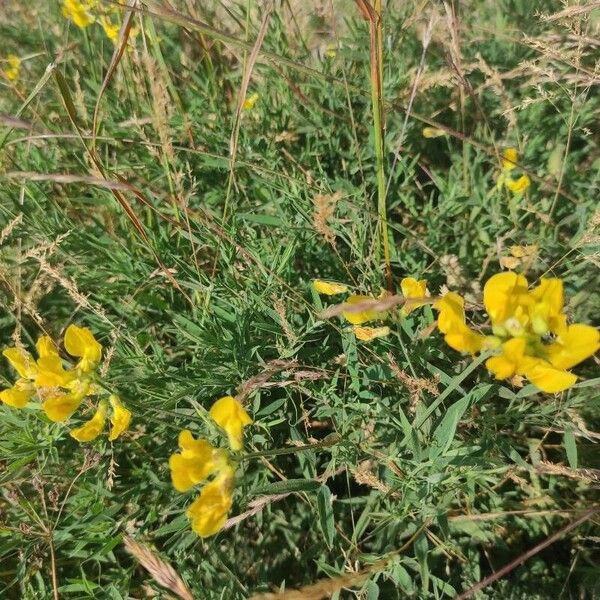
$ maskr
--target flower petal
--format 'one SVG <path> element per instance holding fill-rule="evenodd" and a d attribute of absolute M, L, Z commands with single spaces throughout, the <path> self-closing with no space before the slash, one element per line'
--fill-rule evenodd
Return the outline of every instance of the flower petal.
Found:
<path fill-rule="evenodd" d="M 546 347 L 546 354 L 548 359 L 553 366 L 559 369 L 568 369 L 576 365 L 591 356 L 600 349 L 600 333 L 595 328 L 588 325 L 580 324 L 574 324 L 567 327 L 565 333 L 557 338 L 556 342 L 551 344 Z"/>
<path fill-rule="evenodd" d="M 62 394 L 60 393 L 49 397 L 43 402 L 42 407 L 49 419 L 54 422 L 63 422 L 72 416 L 80 405 L 82 401 L 82 397 L 77 397 L 72 394 Z"/>
<path fill-rule="evenodd" d="M 109 441 L 114 441 L 125 432 L 128 430 L 131 420 L 132 414 L 121 402 L 119 398 L 115 395 L 110 395 L 109 400 L 112 410 L 112 414 L 110 418 L 111 424 L 111 429 L 108 438 Z"/>
<path fill-rule="evenodd" d="M 516 195 L 522 193 L 529 188 L 531 182 L 529 177 L 525 173 L 518 178 L 513 180 L 509 176 L 505 180 L 505 185 L 510 191 Z"/>
<path fill-rule="evenodd" d="M 419 302 L 414 300 L 429 297 L 429 293 L 426 280 L 419 280 L 409 277 L 401 280 L 400 286 L 401 288 L 402 294 L 406 300 L 413 300 L 404 305 L 401 310 L 402 314 L 406 316 L 412 312 L 413 310 L 426 304 L 426 302 Z"/>
<path fill-rule="evenodd" d="M 508 147 L 510 148 L 505 149 L 503 153 L 503 157 L 502 166 L 503 171 L 509 171 L 515 168 L 518 160 L 518 153 L 517 149 L 513 147 Z"/>
<path fill-rule="evenodd" d="M 367 342 L 371 341 L 377 338 L 384 337 L 390 334 L 390 328 L 386 326 L 373 328 L 371 327 L 365 327 L 356 325 L 352 327 L 352 331 L 359 340 Z"/>
<path fill-rule="evenodd" d="M 3 351 L 3 354 L 10 364 L 16 370 L 20 377 L 28 379 L 33 379 L 37 372 L 37 368 L 36 363 L 30 353 L 20 348 L 15 347 L 11 348 L 8 348 Z"/>
<path fill-rule="evenodd" d="M 527 306 L 532 303 L 528 293 L 528 284 L 525 276 L 512 272 L 503 272 L 490 277 L 485 284 L 483 292 L 483 300 L 486 310 L 496 330 L 505 328 L 507 321 L 512 320 L 516 322 L 514 327 L 526 325 L 529 320 Z"/>
<path fill-rule="evenodd" d="M 511 378 L 517 373 L 523 360 L 526 349 L 526 340 L 523 338 L 514 338 L 502 344 L 502 350 L 499 354 L 488 359 L 485 364 L 487 369 L 495 375 L 498 380 Z"/>
<path fill-rule="evenodd" d="M 563 285 L 561 280 L 557 278 L 541 278 L 540 285 L 530 291 L 530 297 L 535 301 L 529 308 L 531 319 L 532 327 L 535 333 L 539 335 L 544 335 L 550 331 L 555 333 L 559 333 L 562 323 L 562 314 L 564 303 Z"/>
<path fill-rule="evenodd" d="M 521 366 L 521 372 L 535 385 L 543 392 L 552 393 L 557 393 L 565 390 L 575 384 L 577 377 L 572 373 L 568 371 L 555 368 L 546 361 L 538 358 L 527 358 Z"/>
<path fill-rule="evenodd" d="M 313 287 L 317 293 L 325 295 L 335 295 L 347 292 L 348 290 L 348 286 L 336 282 L 320 280 L 314 280 L 312 283 Z"/>
<path fill-rule="evenodd" d="M 79 327 L 75 325 L 70 325 L 65 332 L 64 341 L 65 348 L 70 355 L 81 358 L 78 368 L 84 372 L 88 372 L 94 369 L 100 361 L 102 353 L 102 346 L 98 343 L 89 329 L 84 327 Z"/>
<path fill-rule="evenodd" d="M 78 27 L 83 29 L 94 22 L 94 17 L 88 11 L 85 5 L 79 0 L 63 0 L 62 15 L 70 20 Z"/>
<path fill-rule="evenodd" d="M 232 450 L 239 450 L 242 448 L 243 428 L 253 422 L 239 401 L 231 396 L 225 396 L 214 403 L 210 410 L 210 415 L 217 424 L 224 429 L 227 434 L 230 446 Z"/>
<path fill-rule="evenodd" d="M 449 292 L 440 299 L 435 302 L 433 306 L 439 313 L 437 323 L 438 329 L 445 334 L 444 339 L 447 344 L 452 348 L 458 351 L 474 354 L 480 351 L 485 341 L 485 337 L 469 328 L 465 322 L 464 303 L 463 298 L 454 292 Z"/>
<path fill-rule="evenodd" d="M 26 379 L 23 378 L 18 380 L 11 388 L 0 391 L 0 401 L 14 408 L 23 408 L 34 395 L 35 393 L 35 387 Z"/>
<path fill-rule="evenodd" d="M 342 316 L 349 322 L 354 325 L 360 325 L 368 321 L 385 318 L 386 313 L 367 308 L 363 310 L 355 312 L 346 310 L 342 312 Z M 364 295 L 352 295 L 347 298 L 345 303 L 352 306 L 360 304 L 366 301 L 375 300 L 375 298 Z"/>
<path fill-rule="evenodd" d="M 88 442 L 93 440 L 101 434 L 105 426 L 107 411 L 107 405 L 106 401 L 101 401 L 96 412 L 93 417 L 82 426 L 70 431 L 70 435 L 79 442 Z"/>

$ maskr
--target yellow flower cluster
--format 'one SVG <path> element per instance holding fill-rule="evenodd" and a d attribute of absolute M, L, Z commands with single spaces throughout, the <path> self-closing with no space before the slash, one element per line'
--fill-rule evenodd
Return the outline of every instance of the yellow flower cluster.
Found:
<path fill-rule="evenodd" d="M 229 452 L 223 449 L 213 447 L 206 439 L 195 439 L 189 430 L 183 430 L 179 436 L 179 445 L 182 451 L 170 457 L 169 464 L 173 486 L 180 492 L 184 492 L 214 476 L 209 482 L 205 483 L 199 495 L 185 512 L 191 521 L 192 528 L 200 537 L 208 537 L 214 535 L 223 528 L 232 505 L 232 497 L 235 473 L 235 465 Z M 225 396 L 214 403 L 210 411 L 210 416 L 227 434 L 230 449 L 236 451 L 241 450 L 243 446 L 243 428 L 253 422 L 239 401 L 231 396 Z"/>
<path fill-rule="evenodd" d="M 78 27 L 83 29 L 94 23 L 98 23 L 103 29 L 106 35 L 113 43 L 117 42 L 120 29 L 119 16 L 121 9 L 116 5 L 106 4 L 102 3 L 98 0 L 63 0 L 62 15 L 71 21 Z"/>
<path fill-rule="evenodd" d="M 390 332 L 389 327 L 364 327 L 363 324 L 375 320 L 383 320 L 388 316 L 386 311 L 380 311 L 368 307 L 363 310 L 352 310 L 351 306 L 357 306 L 366 302 L 385 298 L 388 294 L 384 292 L 377 297 L 357 294 L 352 294 L 347 297 L 344 304 L 349 308 L 342 312 L 342 316 L 353 326 L 352 330 L 358 339 L 365 341 L 370 341 L 376 338 L 387 336 Z M 401 315 L 406 316 L 415 309 L 426 304 L 429 294 L 425 280 L 417 280 L 413 278 L 403 278 L 400 284 L 405 303 L 401 310 Z M 313 287 L 317 293 L 330 296 L 346 293 L 350 290 L 347 285 L 329 281 L 319 280 L 313 280 Z"/>
<path fill-rule="evenodd" d="M 516 195 L 521 195 L 528 189 L 531 183 L 530 179 L 527 174 L 523 173 L 517 177 L 514 176 L 514 171 L 518 165 L 518 151 L 512 147 L 506 149 L 503 154 L 502 167 L 502 171 L 497 181 L 497 185 L 498 189 L 505 187 Z"/>
<path fill-rule="evenodd" d="M 80 360 L 71 369 L 65 369 L 57 347 L 48 335 L 40 337 L 36 345 L 38 360 L 34 359 L 30 353 L 19 347 L 14 347 L 4 350 L 3 354 L 20 377 L 12 387 L 0 392 L 0 401 L 14 408 L 24 408 L 33 397 L 37 396 L 46 415 L 52 422 L 63 422 L 70 418 L 77 410 L 85 399 L 99 394 L 101 390 L 94 381 L 96 370 L 101 358 L 102 348 L 88 328 L 70 325 L 65 332 L 64 347 L 68 354 Z M 101 400 L 93 417 L 82 426 L 70 431 L 71 436 L 81 442 L 92 441 L 104 431 L 109 404 L 111 408 L 109 441 L 115 440 L 128 429 L 132 414 L 123 405 L 117 396 L 111 394 L 107 400 Z"/>
<path fill-rule="evenodd" d="M 10 81 L 15 81 L 19 78 L 21 69 L 22 60 L 17 56 L 13 54 L 9 54 L 6 59 L 7 67 L 2 70 L 2 74 Z"/>
<path fill-rule="evenodd" d="M 571 387 L 578 378 L 568 370 L 594 354 L 600 347 L 600 333 L 593 327 L 582 324 L 568 324 L 564 309 L 563 286 L 561 280 L 556 278 L 542 278 L 538 287 L 529 290 L 527 279 L 522 275 L 512 272 L 505 272 L 493 276 L 485 283 L 483 294 L 483 302 L 491 323 L 491 335 L 484 335 L 472 329 L 466 323 L 463 298 L 451 291 L 433 304 L 439 312 L 438 329 L 444 334 L 446 343 L 456 350 L 473 354 L 485 350 L 495 349 L 497 353 L 486 361 L 486 367 L 499 379 L 510 379 L 516 376 L 525 377 L 544 392 L 556 393 Z"/>

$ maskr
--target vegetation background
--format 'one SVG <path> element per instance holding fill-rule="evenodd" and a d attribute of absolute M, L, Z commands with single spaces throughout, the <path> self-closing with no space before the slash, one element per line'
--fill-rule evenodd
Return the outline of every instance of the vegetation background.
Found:
<path fill-rule="evenodd" d="M 57 339 L 70 321 L 90 327 L 105 346 L 106 378 L 135 414 L 132 430 L 123 440 L 80 445 L 38 410 L 0 407 L 0 598 L 172 598 L 159 583 L 164 564 L 147 573 L 122 544 L 126 534 L 172 565 L 195 599 L 237 598 L 334 579 L 337 598 L 453 598 L 533 548 L 532 556 L 472 598 L 600 598 L 598 506 L 600 406 L 598 362 L 579 366 L 582 381 L 556 398 L 499 382 L 447 347 L 431 327 L 435 317 L 428 307 L 392 324 L 392 336 L 361 345 L 338 319 L 320 320 L 321 301 L 309 284 L 316 277 L 333 279 L 376 294 L 386 283 L 378 236 L 376 132 L 372 124 L 369 26 L 354 2 L 141 0 L 132 21 L 134 37 L 115 46 L 97 24 L 81 30 L 62 16 L 60 2 L 6 2 L 0 5 L 0 61 L 15 53 L 23 61 L 18 79 L 0 78 L 0 337 L 3 348 L 19 340 L 30 348 L 43 331 Z M 393 276 L 426 278 L 433 293 L 454 288 L 477 307 L 483 280 L 505 267 L 515 268 L 534 280 L 545 273 L 564 278 L 571 317 L 598 326 L 600 273 L 599 150 L 600 8 L 543 0 L 388 1 L 382 18 L 386 196 Z M 246 451 L 253 454 L 238 471 L 232 527 L 204 541 L 192 533 L 184 513 L 193 496 L 182 496 L 171 487 L 167 462 L 184 427 L 220 442 L 206 411 L 217 397 L 241 391 L 256 424 L 246 430 Z M 516 146 L 533 184 L 521 198 L 496 187 L 502 148 Z M 537 546 L 582 516 L 580 523 L 544 549 Z M 0 367 L 1 385 L 9 385 L 13 375 L 5 361 Z M 514 257 L 511 246 L 527 246 L 528 257 Z M 439 128 L 440 138 L 423 137 L 423 127 Z M 299 597 L 319 598 L 322 582 Z M 240 107 L 253 94 L 259 95 L 252 109 Z M 125 51 L 113 70 L 110 63 L 118 49 Z"/>

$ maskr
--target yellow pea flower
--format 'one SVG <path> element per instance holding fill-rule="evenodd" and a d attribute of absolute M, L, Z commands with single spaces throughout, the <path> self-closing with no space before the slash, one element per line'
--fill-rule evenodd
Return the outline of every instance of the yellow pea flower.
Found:
<path fill-rule="evenodd" d="M 258 93 L 253 93 L 253 94 L 246 98 L 244 101 L 242 106 L 244 110 L 252 110 L 254 107 L 259 98 L 259 97 Z"/>
<path fill-rule="evenodd" d="M 41 336 L 36 344 L 36 348 L 39 356 L 37 363 L 37 373 L 35 377 L 35 384 L 39 387 L 67 387 L 75 378 L 75 373 L 65 370 L 56 346 L 48 336 Z"/>
<path fill-rule="evenodd" d="M 132 416 L 131 412 L 125 407 L 117 396 L 113 394 L 108 398 L 112 409 L 112 413 L 110 418 L 111 424 L 111 429 L 108 438 L 109 441 L 114 441 L 124 433 L 129 427 Z"/>
<path fill-rule="evenodd" d="M 80 427 L 70 431 L 70 435 L 79 442 L 88 442 L 94 440 L 101 434 L 105 427 L 108 409 L 108 405 L 106 401 L 101 401 L 93 417 Z"/>
<path fill-rule="evenodd" d="M 561 369 L 568 369 L 576 365 L 596 353 L 600 348 L 600 334 L 597 329 L 588 325 L 580 324 L 573 324 L 566 327 L 565 332 L 558 336 L 555 342 L 548 345 L 545 349 L 546 355 L 551 364 L 555 367 Z"/>
<path fill-rule="evenodd" d="M 36 362 L 33 358 L 30 353 L 20 348 L 14 347 L 5 349 L 2 354 L 8 360 L 10 364 L 17 372 L 21 378 L 33 380 L 36 376 L 38 371 Z"/>
<path fill-rule="evenodd" d="M 400 286 L 401 288 L 402 294 L 406 300 L 419 299 L 429 297 L 429 293 L 426 280 L 419 280 L 409 277 L 401 280 Z M 419 302 L 413 301 L 404 305 L 401 310 L 401 313 L 405 316 L 409 315 L 414 310 L 419 307 L 424 306 L 427 302 Z"/>
<path fill-rule="evenodd" d="M 527 279 L 522 275 L 512 272 L 503 272 L 495 275 L 488 279 L 483 289 L 483 300 L 486 311 L 491 320 L 494 334 L 502 336 L 508 334 L 513 335 L 521 335 L 529 323 L 529 307 L 533 303 L 528 291 Z"/>
<path fill-rule="evenodd" d="M 233 451 L 242 449 L 243 427 L 252 424 L 252 420 L 243 407 L 240 402 L 231 396 L 225 396 L 216 401 L 210 409 L 210 415 L 217 425 L 223 428 L 227 434 L 230 446 Z"/>
<path fill-rule="evenodd" d="M 440 299 L 436 301 L 433 306 L 439 313 L 437 322 L 437 326 L 441 333 L 445 334 L 444 339 L 449 346 L 458 351 L 474 354 L 480 351 L 483 347 L 485 341 L 485 337 L 467 326 L 464 310 L 464 302 L 463 298 L 454 292 L 449 292 Z"/>
<path fill-rule="evenodd" d="M 312 285 L 317 293 L 330 296 L 331 295 L 335 295 L 347 292 L 349 287 L 347 285 L 329 281 L 319 280 L 318 279 L 313 281 Z"/>
<path fill-rule="evenodd" d="M 94 369 L 100 361 L 102 353 L 102 346 L 98 343 L 89 329 L 84 327 L 79 327 L 76 325 L 70 325 L 65 332 L 64 341 L 65 348 L 70 355 L 80 358 L 77 368 L 81 373 L 88 373 Z"/>
<path fill-rule="evenodd" d="M 202 537 L 208 537 L 214 535 L 223 528 L 232 505 L 232 493 L 234 472 L 232 468 L 228 467 L 213 480 L 204 486 L 198 498 L 191 504 L 186 512 L 191 521 L 193 531 Z"/>
<path fill-rule="evenodd" d="M 540 358 L 531 356 L 526 356 L 522 361 L 520 372 L 542 391 L 549 393 L 557 393 L 565 390 L 574 385 L 577 379 L 576 375 L 568 371 L 556 368 L 546 361 Z"/>
<path fill-rule="evenodd" d="M 20 377 L 11 388 L 0 391 L 0 401 L 14 408 L 23 408 L 35 394 L 35 386 L 27 379 Z"/>
<path fill-rule="evenodd" d="M 510 171 L 515 168 L 518 160 L 518 153 L 517 149 L 513 147 L 510 147 L 504 150 L 503 155 L 502 167 L 503 171 Z"/>
<path fill-rule="evenodd" d="M 211 474 L 224 467 L 227 463 L 227 457 L 225 452 L 215 448 L 205 439 L 195 439 L 189 430 L 184 430 L 179 433 L 179 445 L 182 452 L 171 455 L 169 461 L 172 483 L 177 491 L 184 492 L 203 481 Z"/>
<path fill-rule="evenodd" d="M 13 54 L 9 54 L 6 60 L 8 67 L 2 71 L 4 75 L 7 79 L 11 81 L 15 81 L 19 78 L 20 74 L 21 66 L 22 62 L 20 58 Z"/>
<path fill-rule="evenodd" d="M 355 334 L 356 338 L 362 341 L 368 342 L 373 340 L 377 338 L 388 336 L 390 333 L 390 328 L 386 326 L 371 328 L 373 327 L 367 327 L 356 325 L 355 324 L 352 328 L 353 333 Z"/>
<path fill-rule="evenodd" d="M 516 179 L 508 177 L 504 180 L 504 184 L 510 191 L 516 195 L 521 194 L 530 187 L 531 182 L 529 177 L 525 173 Z"/>
<path fill-rule="evenodd" d="M 97 0 L 83 2 L 79 0 L 63 0 L 62 15 L 70 20 L 78 27 L 83 29 L 93 23 L 95 19 L 89 10 L 97 5 Z"/>
<path fill-rule="evenodd" d="M 109 17 L 103 15 L 99 17 L 98 22 L 102 27 L 106 35 L 113 43 L 117 42 L 120 30 L 120 25 L 117 23 L 113 23 Z"/>
<path fill-rule="evenodd" d="M 50 396 L 42 402 L 42 407 L 45 413 L 52 422 L 63 422 L 72 416 L 80 405 L 84 397 L 78 397 L 69 393 L 57 393 Z"/>
<path fill-rule="evenodd" d="M 381 312 L 368 308 L 357 312 L 347 310 L 342 312 L 342 316 L 349 322 L 354 325 L 360 325 L 369 321 L 385 318 L 387 312 Z M 373 297 L 364 295 L 351 295 L 346 299 L 345 303 L 352 306 L 357 305 L 369 300 L 376 300 Z"/>
<path fill-rule="evenodd" d="M 566 319 L 562 313 L 564 306 L 564 302 L 563 285 L 561 280 L 557 278 L 541 278 L 539 286 L 530 291 L 530 297 L 533 301 L 529 308 L 532 327 L 534 332 L 539 335 L 544 335 L 550 332 L 558 334 L 566 328 Z"/>

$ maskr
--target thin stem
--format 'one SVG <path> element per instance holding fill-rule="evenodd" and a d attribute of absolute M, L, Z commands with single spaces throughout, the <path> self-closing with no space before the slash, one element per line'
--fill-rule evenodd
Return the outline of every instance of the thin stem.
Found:
<path fill-rule="evenodd" d="M 297 447 L 285 448 L 249 453 L 245 454 L 240 460 L 247 460 L 255 458 L 261 458 L 267 456 L 271 456 L 291 454 L 301 451 L 311 450 L 330 447 L 339 443 L 342 439 L 340 435 L 336 433 L 331 433 L 322 440 L 322 441 Z"/>

